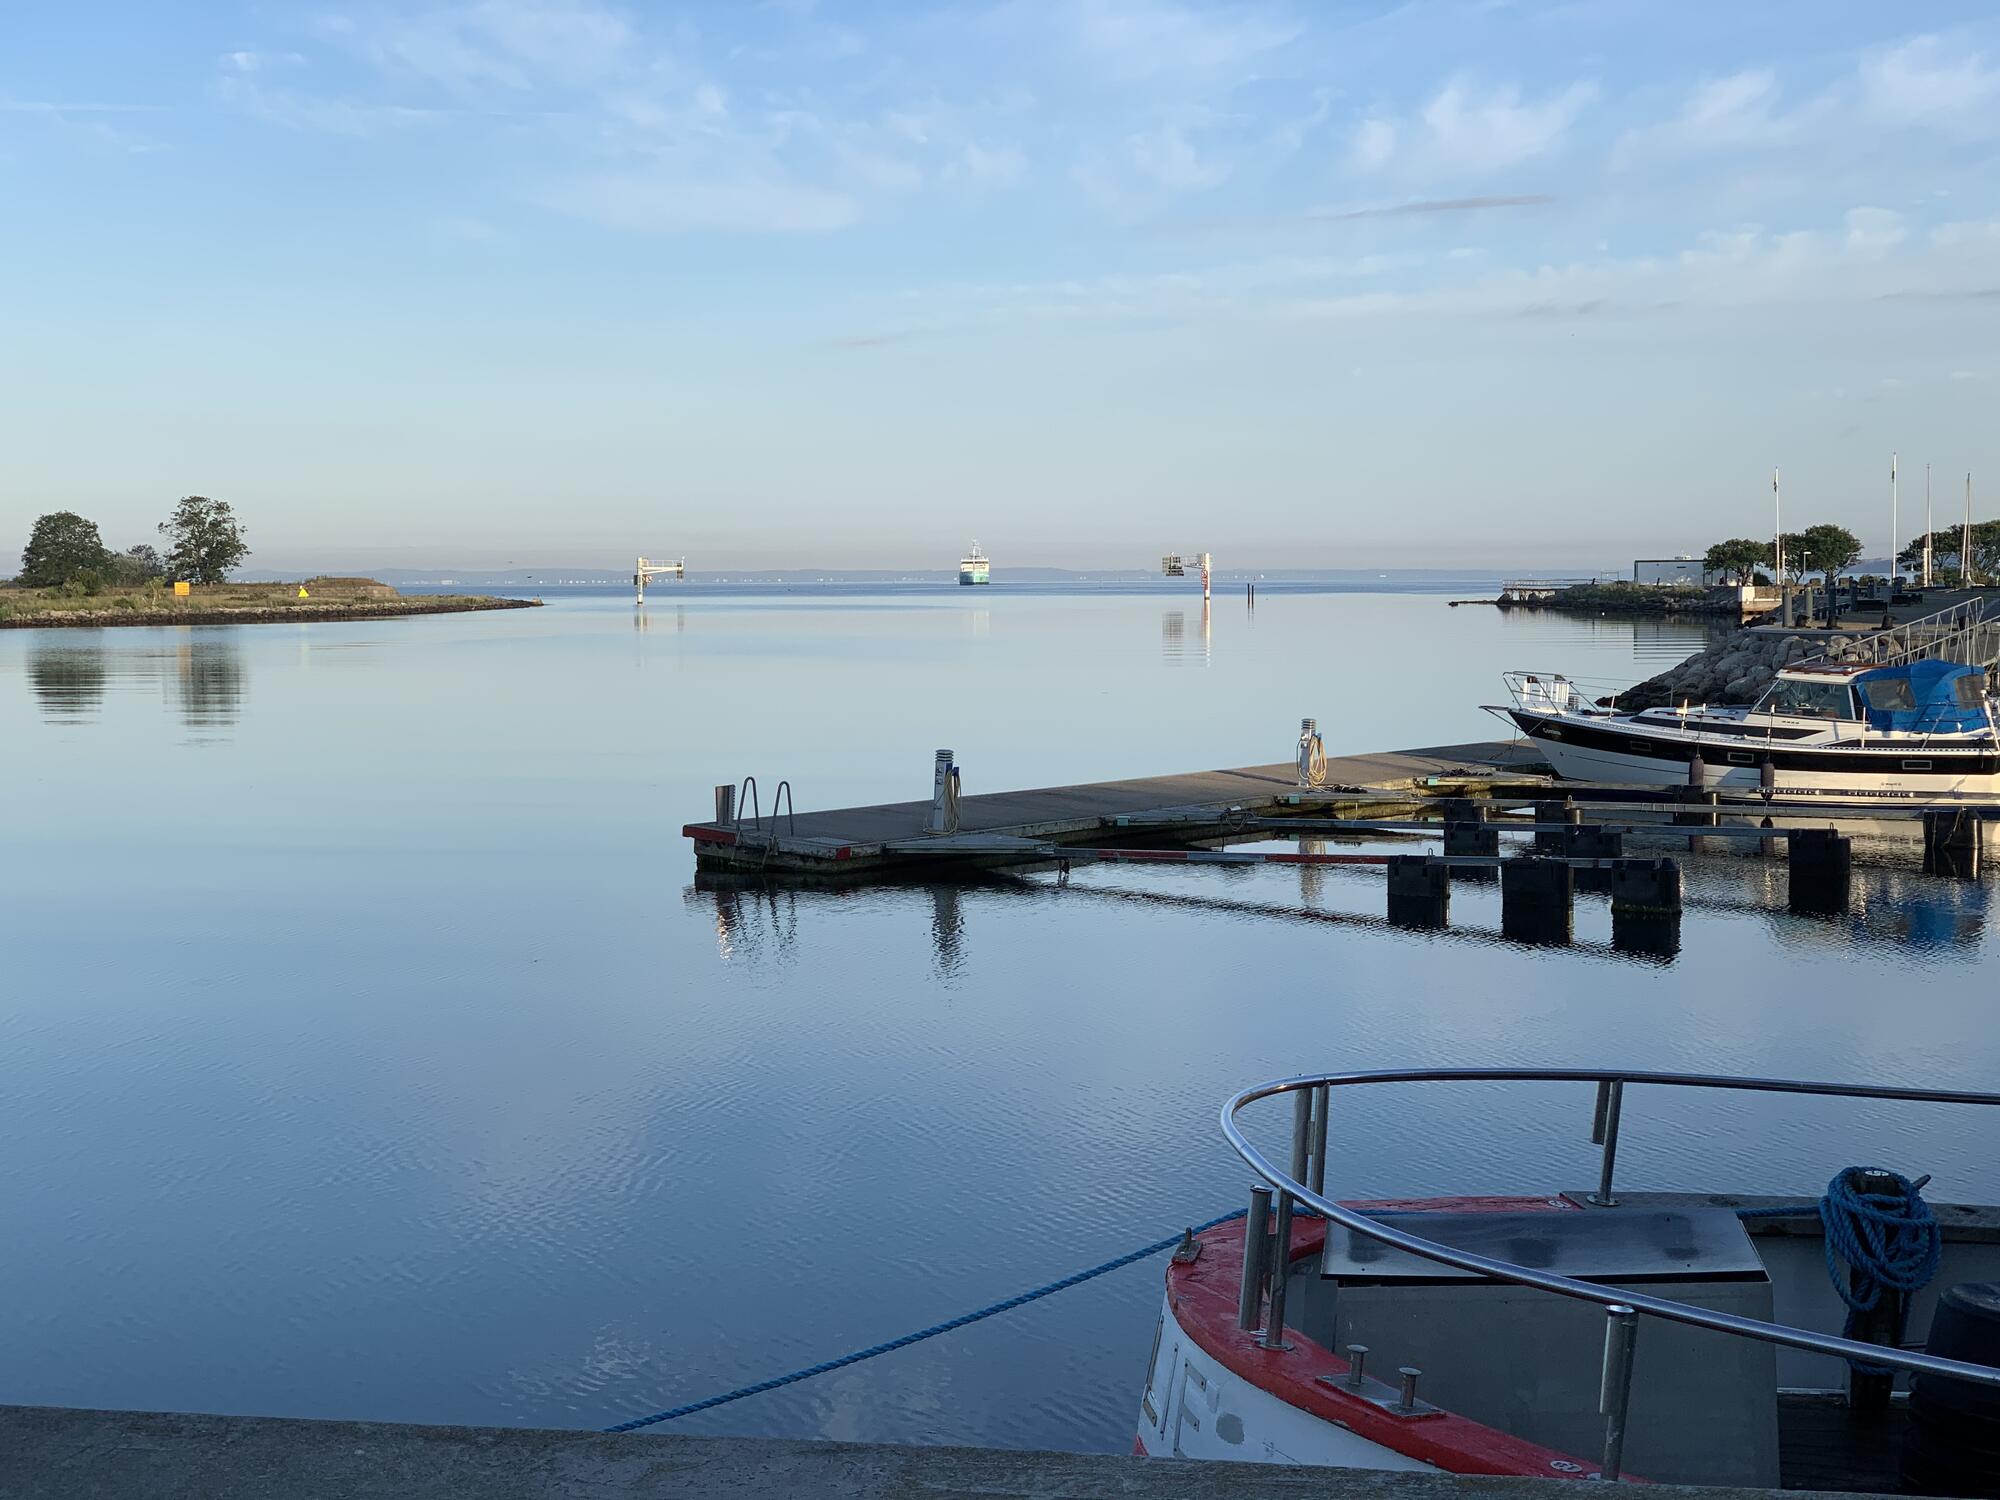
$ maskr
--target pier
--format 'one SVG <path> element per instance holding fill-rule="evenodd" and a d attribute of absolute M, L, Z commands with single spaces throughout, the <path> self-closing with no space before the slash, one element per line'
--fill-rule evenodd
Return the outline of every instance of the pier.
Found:
<path fill-rule="evenodd" d="M 0 1493 L 17 1500 L 62 1496 L 143 1496 L 153 1500 L 242 1500 L 584 1500 L 826 1497 L 830 1500 L 996 1500 L 997 1496 L 1053 1500 L 1548 1500 L 1572 1492 L 1576 1481 L 1153 1459 L 1119 1455 L 696 1436 L 606 1435 L 576 1431 L 0 1406 Z M 1682 1500 L 1750 1500 L 1780 1492 L 1736 1488 L 1676 1487 Z M 1784 1495 L 1807 1500 L 1822 1492 L 1792 1490 Z"/>
<path fill-rule="evenodd" d="M 1546 768 L 1532 746 L 1519 742 L 1479 742 L 1328 759 L 1320 785 L 1302 785 L 1299 767 L 1290 763 L 957 797 L 955 827 L 933 832 L 937 799 L 803 813 L 763 811 L 752 778 L 718 802 L 718 818 L 684 827 L 702 870 L 854 880 L 897 878 L 935 869 L 943 857 L 963 867 L 992 868 L 1043 861 L 1049 848 L 1159 839 L 1181 844 L 1242 834 L 1246 820 L 1285 812 L 1377 817 L 1416 812 L 1444 796 L 1485 795 L 1506 787 L 1546 795 Z"/>

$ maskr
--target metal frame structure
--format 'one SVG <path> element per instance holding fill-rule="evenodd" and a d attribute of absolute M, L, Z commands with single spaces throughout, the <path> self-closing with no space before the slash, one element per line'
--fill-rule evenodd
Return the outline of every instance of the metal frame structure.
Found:
<path fill-rule="evenodd" d="M 1202 595 L 1205 603 L 1211 599 L 1211 588 L 1212 556 L 1205 551 L 1186 557 L 1176 552 L 1162 556 L 1162 572 L 1165 577 L 1185 577 L 1188 566 L 1192 564 L 1198 567 L 1202 585 Z"/>
<path fill-rule="evenodd" d="M 636 561 L 634 580 L 636 597 L 635 604 L 644 604 L 647 580 L 654 577 L 671 576 L 677 581 L 685 580 L 685 558 L 672 561 L 650 561 L 642 555 Z"/>
<path fill-rule="evenodd" d="M 1224 1136 L 1262 1182 L 1251 1188 L 1244 1279 L 1247 1288 L 1268 1268 L 1271 1291 L 1261 1339 L 1265 1348 L 1283 1348 L 1286 1271 L 1284 1252 L 1268 1267 L 1261 1266 L 1264 1239 L 1258 1210 L 1276 1196 L 1276 1247 L 1289 1247 L 1295 1207 L 1302 1204 L 1332 1223 L 1420 1258 L 1514 1285 L 1598 1304 L 1607 1312 L 1603 1413 L 1606 1419 L 1604 1478 L 1619 1478 L 1630 1391 L 1629 1369 L 1638 1316 L 1648 1315 L 1708 1330 L 1902 1371 L 1942 1376 L 2000 1389 L 2000 1369 L 1734 1315 L 1623 1288 L 1613 1289 L 1443 1245 L 1343 1206 L 1324 1195 L 1329 1106 L 1334 1089 L 1371 1084 L 1446 1082 L 1577 1082 L 1597 1085 L 1592 1142 L 1601 1147 L 1599 1185 L 1588 1201 L 1597 1206 L 1616 1206 L 1613 1185 L 1624 1091 L 1627 1084 L 1915 1102 L 2000 1106 L 2000 1094 L 1665 1072 L 1567 1069 L 1465 1068 L 1373 1070 L 1306 1075 L 1259 1084 L 1232 1095 L 1220 1114 Z M 1294 1105 L 1289 1171 L 1280 1169 L 1248 1141 L 1236 1118 L 1252 1102 L 1290 1094 Z M 1255 1295 L 1246 1289 L 1242 1298 L 1243 1327 L 1256 1327 Z"/>

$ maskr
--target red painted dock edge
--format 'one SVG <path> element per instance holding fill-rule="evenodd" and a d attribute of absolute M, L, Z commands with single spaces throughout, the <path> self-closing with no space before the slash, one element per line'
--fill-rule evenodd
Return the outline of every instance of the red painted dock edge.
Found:
<path fill-rule="evenodd" d="M 1200 1254 L 1192 1263 L 1169 1265 L 1166 1282 L 1176 1320 L 1201 1349 L 1231 1372 L 1296 1408 L 1348 1428 L 1366 1439 L 1455 1474 L 1575 1479 L 1587 1479 L 1600 1465 L 1526 1441 L 1451 1412 L 1414 1421 L 1392 1417 L 1371 1402 L 1320 1382 L 1320 1377 L 1343 1377 L 1350 1367 L 1344 1359 L 1288 1328 L 1292 1350 L 1276 1351 L 1261 1349 L 1254 1333 L 1236 1326 L 1245 1232 L 1238 1221 L 1199 1234 Z M 1481 1197 L 1372 1201 L 1343 1204 L 1358 1211 L 1511 1212 L 1584 1211 L 1564 1197 L 1542 1198 Z M 1288 1260 L 1318 1253 L 1324 1246 L 1326 1223 L 1318 1219 L 1294 1219 Z"/>

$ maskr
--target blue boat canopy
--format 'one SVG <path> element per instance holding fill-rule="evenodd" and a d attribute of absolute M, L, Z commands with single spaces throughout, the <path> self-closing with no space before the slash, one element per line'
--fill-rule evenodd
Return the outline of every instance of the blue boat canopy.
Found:
<path fill-rule="evenodd" d="M 1986 676 L 1984 670 L 1949 661 L 1927 660 L 1865 672 L 1854 679 L 1870 729 L 1925 733 L 1971 732 L 1987 727 Z"/>

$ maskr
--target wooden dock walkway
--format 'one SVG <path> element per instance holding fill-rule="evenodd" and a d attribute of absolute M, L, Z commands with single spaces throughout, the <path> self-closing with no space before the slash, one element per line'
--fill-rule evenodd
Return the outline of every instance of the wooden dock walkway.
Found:
<path fill-rule="evenodd" d="M 889 878 L 937 868 L 942 862 L 987 869 L 1044 859 L 1049 844 L 1128 843 L 1149 827 L 1178 843 L 1229 836 L 1245 819 L 1308 811 L 1331 815 L 1393 816 L 1440 797 L 1488 792 L 1501 785 L 1529 790 L 1546 782 L 1546 767 L 1532 746 L 1523 742 L 1480 742 L 1329 758 L 1324 786 L 1303 788 L 1293 763 L 963 796 L 955 834 L 927 834 L 931 803 L 919 801 L 686 825 L 701 870 L 844 880 Z"/>

